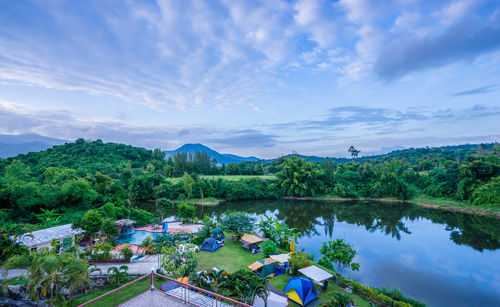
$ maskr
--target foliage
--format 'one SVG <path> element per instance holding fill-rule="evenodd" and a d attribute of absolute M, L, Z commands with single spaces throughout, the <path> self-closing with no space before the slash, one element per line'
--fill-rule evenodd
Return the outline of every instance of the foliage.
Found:
<path fill-rule="evenodd" d="M 276 254 L 278 249 L 276 242 L 275 242 L 272 240 L 267 240 L 269 241 L 262 242 L 260 245 L 261 252 L 267 257 L 269 255 Z"/>
<path fill-rule="evenodd" d="M 296 228 L 290 228 L 285 222 L 279 222 L 276 218 L 268 217 L 265 213 L 262 217 L 258 225 L 264 236 L 270 238 L 276 242 L 282 247 L 284 247 L 292 241 L 297 241 L 297 239 L 300 234 Z"/>
<path fill-rule="evenodd" d="M 254 228 L 254 223 L 255 219 L 248 214 L 243 212 L 231 212 L 222 216 L 221 225 L 222 223 L 223 228 L 229 232 L 234 233 L 238 235 L 245 233 L 252 232 Z"/>
<path fill-rule="evenodd" d="M 104 218 L 101 225 L 101 230 L 102 234 L 106 236 L 108 242 L 114 242 L 115 237 L 119 234 L 118 231 L 117 226 L 115 225 L 113 220 L 108 218 Z"/>
<path fill-rule="evenodd" d="M 322 305 L 322 307 L 346 307 L 351 306 L 354 302 L 350 296 L 346 294 L 344 294 L 340 292 L 335 292 L 334 294 L 334 298 L 333 300 Z"/>
<path fill-rule="evenodd" d="M 178 214 L 182 221 L 192 221 L 194 217 L 195 213 L 195 207 L 196 206 L 185 203 L 180 203 L 178 206 Z"/>
<path fill-rule="evenodd" d="M 126 243 L 120 251 L 120 253 L 124 260 L 130 261 L 134 254 L 133 252 L 127 244 Z"/>
<path fill-rule="evenodd" d="M 397 301 L 405 302 L 415 307 L 426 307 L 426 304 L 416 300 L 413 298 L 405 296 L 400 290 L 396 288 L 390 289 L 384 287 L 381 289 L 381 293 Z"/>
<path fill-rule="evenodd" d="M 107 271 L 110 281 L 116 286 L 118 286 L 122 280 L 126 279 L 128 276 L 128 266 L 124 265 L 123 265 L 118 268 L 119 267 L 113 266 L 109 267 Z"/>
<path fill-rule="evenodd" d="M 319 188 L 320 182 L 319 178 L 320 172 L 318 168 L 313 164 L 303 159 L 299 159 L 294 155 L 288 158 L 283 158 L 283 162 L 280 171 L 276 174 L 278 178 L 280 187 L 284 190 L 286 195 L 295 196 L 307 196 L 314 195 Z"/>
<path fill-rule="evenodd" d="M 289 265 L 292 269 L 292 274 L 297 275 L 299 269 L 310 266 L 312 264 L 311 255 L 305 252 L 297 251 L 298 250 L 295 251 L 290 253 L 289 256 Z"/>
<path fill-rule="evenodd" d="M 84 230 L 86 235 L 90 235 L 93 239 L 94 234 L 100 231 L 103 223 L 103 218 L 101 214 L 96 210 L 90 210 L 85 213 L 85 214 L 80 220 L 75 222 L 72 226 L 74 229 L 79 228 L 83 229 Z"/>
<path fill-rule="evenodd" d="M 351 245 L 346 243 L 343 239 L 338 239 L 334 241 L 323 242 L 323 246 L 320 248 L 320 252 L 324 257 L 332 262 L 336 265 L 337 272 L 341 281 L 342 277 L 342 273 L 343 269 L 348 268 L 352 269 L 354 271 L 359 270 L 359 264 L 352 262 L 356 254 L 356 252 Z"/>
<path fill-rule="evenodd" d="M 20 268 L 27 269 L 29 281 L 27 285 L 27 289 L 32 299 L 37 301 L 42 297 L 48 299 L 51 306 L 54 306 L 54 302 L 64 300 L 61 291 L 64 288 L 69 289 L 71 298 L 75 291 L 82 287 L 86 287 L 88 283 L 89 266 L 85 260 L 79 259 L 70 253 L 56 254 L 46 249 L 39 252 L 32 252 L 28 254 L 14 256 L 8 259 L 4 266 L 5 269 Z"/>
<path fill-rule="evenodd" d="M 164 247 L 161 249 L 160 262 L 160 266 L 163 271 L 172 276 L 176 278 L 179 277 L 188 276 L 195 271 L 197 264 L 197 260 L 193 252 L 187 251 L 181 254 L 177 252 L 177 246 L 173 246 L 169 247 Z"/>
<path fill-rule="evenodd" d="M 243 269 L 227 275 L 218 288 L 220 289 L 220 294 L 221 294 L 240 301 L 253 306 L 256 296 L 260 297 L 267 301 L 268 292 L 267 289 L 267 282 L 265 279 L 261 279 L 252 272 Z"/>

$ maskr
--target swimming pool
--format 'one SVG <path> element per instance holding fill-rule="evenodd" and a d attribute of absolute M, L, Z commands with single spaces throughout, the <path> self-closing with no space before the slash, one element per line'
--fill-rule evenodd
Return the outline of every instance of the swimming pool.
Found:
<path fill-rule="evenodd" d="M 164 236 L 165 234 L 166 233 L 158 232 L 153 232 L 142 230 L 134 230 L 134 232 L 126 234 L 122 234 L 116 238 L 115 242 L 122 244 L 132 244 L 139 245 L 143 242 L 145 238 L 150 237 L 154 239 L 157 237 Z"/>

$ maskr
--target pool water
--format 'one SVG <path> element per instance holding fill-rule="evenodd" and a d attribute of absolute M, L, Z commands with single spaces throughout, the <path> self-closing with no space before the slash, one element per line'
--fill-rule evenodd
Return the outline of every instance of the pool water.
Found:
<path fill-rule="evenodd" d="M 148 237 L 152 237 L 154 240 L 157 236 L 158 237 L 164 236 L 164 233 L 160 232 L 153 232 L 142 230 L 134 230 L 132 233 L 122 234 L 116 238 L 116 242 L 122 244 L 132 244 L 139 245 Z"/>

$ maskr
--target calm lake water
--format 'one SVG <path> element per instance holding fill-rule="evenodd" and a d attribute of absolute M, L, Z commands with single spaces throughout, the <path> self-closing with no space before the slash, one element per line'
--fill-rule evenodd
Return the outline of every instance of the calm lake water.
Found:
<path fill-rule="evenodd" d="M 316 260 L 320 258 L 319 250 L 323 241 L 341 238 L 353 245 L 358 252 L 355 261 L 361 264 L 360 272 L 345 272 L 346 275 L 365 284 L 376 287 L 399 288 L 406 294 L 433 306 L 500 306 L 500 220 L 493 218 L 427 209 L 411 205 L 376 202 L 270 201 L 229 202 L 217 207 L 199 208 L 198 215 L 211 214 L 215 216 L 227 211 L 244 211 L 257 216 L 264 214 L 275 217 L 302 232 L 297 247 L 313 254 Z"/>

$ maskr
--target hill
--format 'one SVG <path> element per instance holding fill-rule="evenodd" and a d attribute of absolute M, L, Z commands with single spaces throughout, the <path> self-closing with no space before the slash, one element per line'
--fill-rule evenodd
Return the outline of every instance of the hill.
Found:
<path fill-rule="evenodd" d="M 50 148 L 55 145 L 61 145 L 69 141 L 53 138 L 47 137 L 36 134 L 4 135 L 0 135 L 0 158 L 12 157 L 21 154 L 25 154 L 29 152 L 36 152 L 44 150 Z"/>
<path fill-rule="evenodd" d="M 176 149 L 171 151 L 165 151 L 166 157 L 172 157 L 179 153 L 183 153 L 194 154 L 197 152 L 205 152 L 209 155 L 211 159 L 215 159 L 219 163 L 229 164 L 230 163 L 236 163 L 248 161 L 254 162 L 261 160 L 258 158 L 253 156 L 249 157 L 243 157 L 231 154 L 222 154 L 208 147 L 201 144 L 186 144 Z"/>

